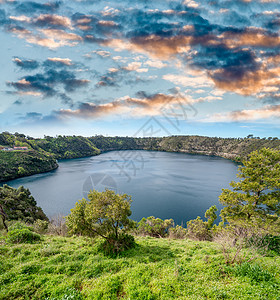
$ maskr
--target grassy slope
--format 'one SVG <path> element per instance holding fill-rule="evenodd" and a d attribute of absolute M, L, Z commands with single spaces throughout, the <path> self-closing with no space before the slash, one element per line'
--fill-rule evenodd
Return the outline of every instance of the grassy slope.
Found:
<path fill-rule="evenodd" d="M 256 282 L 251 280 L 249 275 L 240 277 L 226 267 L 218 244 L 207 242 L 196 242 L 188 240 L 177 240 L 146 238 L 137 238 L 138 247 L 129 251 L 117 258 L 108 258 L 97 252 L 97 245 L 88 239 L 80 237 L 69 238 L 45 236 L 42 242 L 30 245 L 8 245 L 0 241 L 0 299 L 123 299 L 257 299 L 279 299 L 280 291 L 280 257 L 260 257 L 256 261 L 261 267 L 274 275 L 272 280 Z"/>

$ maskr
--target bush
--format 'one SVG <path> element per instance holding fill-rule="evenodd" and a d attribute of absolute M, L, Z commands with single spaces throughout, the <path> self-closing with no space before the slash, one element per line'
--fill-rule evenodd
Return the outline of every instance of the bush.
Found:
<path fill-rule="evenodd" d="M 268 251 L 272 251 L 279 255 L 280 253 L 280 236 L 276 236 L 268 234 L 266 235 L 254 235 L 249 238 L 246 242 L 246 246 L 248 247 L 252 247 L 252 246 L 259 249 L 260 251 L 265 253 Z"/>
<path fill-rule="evenodd" d="M 6 240 L 7 242 L 16 244 L 19 243 L 31 243 L 42 240 L 41 239 L 41 236 L 38 234 L 33 232 L 26 226 L 21 225 L 21 224 L 18 223 L 14 225 L 13 229 L 8 232 L 7 235 Z"/>
<path fill-rule="evenodd" d="M 139 234 L 146 235 L 154 237 L 166 237 L 170 228 L 174 226 L 174 222 L 173 219 L 168 219 L 164 220 L 151 216 L 146 219 L 147 218 L 142 218 L 142 219 L 138 224 L 138 230 L 137 230 Z"/>
<path fill-rule="evenodd" d="M 68 229 L 65 222 L 65 216 L 64 218 L 61 214 L 57 215 L 50 220 L 50 223 L 48 223 L 48 232 L 51 234 L 62 236 L 66 236 L 68 233 Z"/>
<path fill-rule="evenodd" d="M 18 229 L 27 229 L 31 231 L 33 231 L 33 227 L 31 226 L 29 226 L 24 223 L 20 222 L 16 222 L 14 223 L 10 223 L 11 225 L 9 227 L 10 231 L 12 231 Z"/>
<path fill-rule="evenodd" d="M 187 235 L 189 238 L 201 241 L 207 240 L 211 240 L 212 238 L 211 233 L 208 228 L 207 223 L 208 222 L 203 222 L 203 220 L 199 217 L 196 218 L 196 219 L 188 221 L 187 224 Z"/>
<path fill-rule="evenodd" d="M 133 236 L 127 234 L 121 233 L 118 237 L 117 241 L 114 236 L 110 235 L 109 235 L 108 239 L 107 239 L 100 245 L 99 250 L 103 252 L 105 255 L 110 256 L 114 256 L 123 251 L 128 250 L 135 247 L 137 245 Z"/>
<path fill-rule="evenodd" d="M 181 226 L 177 225 L 176 227 L 173 227 L 169 229 L 169 237 L 171 238 L 178 239 L 182 239 L 186 238 L 187 234 L 187 230 Z"/>
<path fill-rule="evenodd" d="M 49 222 L 42 220 L 39 219 L 35 221 L 33 225 L 35 232 L 39 233 L 40 234 L 46 233 L 48 229 Z"/>

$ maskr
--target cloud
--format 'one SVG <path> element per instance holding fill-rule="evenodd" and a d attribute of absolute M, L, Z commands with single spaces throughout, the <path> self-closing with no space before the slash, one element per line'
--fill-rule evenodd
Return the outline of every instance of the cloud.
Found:
<path fill-rule="evenodd" d="M 71 24 L 71 20 L 67 17 L 58 15 L 45 14 L 41 14 L 39 17 L 35 18 L 32 22 L 35 26 L 42 27 L 61 28 L 72 28 Z"/>
<path fill-rule="evenodd" d="M 177 85 L 181 85 L 185 87 L 200 88 L 205 87 L 209 87 L 213 86 L 213 82 L 206 76 L 206 74 L 201 72 L 201 73 L 195 76 L 194 75 L 186 74 L 179 75 L 173 74 L 169 74 L 163 75 L 163 79 L 171 82 Z"/>
<path fill-rule="evenodd" d="M 49 69 L 44 73 L 38 73 L 34 75 L 30 75 L 23 77 L 17 82 L 8 82 L 7 85 L 12 87 L 16 89 L 19 94 L 48 97 L 57 96 L 61 97 L 63 101 L 67 101 L 67 96 L 59 91 L 58 86 L 62 85 L 65 91 L 71 93 L 82 87 L 86 87 L 90 81 L 86 79 L 77 79 L 75 73 L 70 71 L 62 70 L 58 71 L 54 69 Z M 68 96 L 68 101 L 70 99 Z"/>
<path fill-rule="evenodd" d="M 71 117 L 86 119 L 93 119 L 106 116 L 117 114 L 128 114 L 135 117 L 144 116 L 149 116 L 160 115 L 163 113 L 163 109 L 165 105 L 173 106 L 175 110 L 177 105 L 191 105 L 191 101 L 188 97 L 177 94 L 168 94 L 168 95 L 160 93 L 149 95 L 144 92 L 138 92 L 136 97 L 134 98 L 127 96 L 117 99 L 112 102 L 104 104 L 86 103 L 81 103 L 78 108 L 74 110 L 70 109 L 62 109 L 55 112 L 55 115 L 60 118 L 73 118 Z"/>
<path fill-rule="evenodd" d="M 15 10 L 19 13 L 26 13 L 30 14 L 38 12 L 48 12 L 50 13 L 55 11 L 58 10 L 62 3 L 61 1 L 49 2 L 43 4 L 36 2 L 28 1 L 24 1 L 26 2 L 22 2 L 17 5 L 16 5 Z M 15 1 L 16 4 L 19 3 Z"/>
<path fill-rule="evenodd" d="M 52 49 L 64 46 L 76 46 L 77 42 L 82 40 L 81 37 L 73 33 L 67 33 L 66 31 L 55 29 L 40 29 L 38 34 L 31 31 L 27 29 L 17 26 L 12 26 L 7 30 L 19 38 L 24 39 L 29 43 L 34 44 Z"/>
<path fill-rule="evenodd" d="M 18 57 L 14 57 L 13 60 L 13 61 L 16 65 L 22 69 L 31 70 L 33 70 L 39 67 L 39 63 L 35 60 L 29 59 L 23 59 Z"/>
<path fill-rule="evenodd" d="M 149 60 L 145 62 L 145 64 L 151 67 L 160 69 L 166 67 L 167 65 L 168 64 L 161 62 L 163 61 L 157 60 Z"/>
<path fill-rule="evenodd" d="M 65 29 L 67 28 L 72 29 L 71 22 L 72 21 L 68 18 L 69 17 L 52 14 L 40 14 L 39 16 L 35 18 L 26 16 L 27 15 L 14 16 L 10 16 L 9 19 L 14 21 L 26 23 L 36 27 L 44 27 L 56 29 Z"/>
<path fill-rule="evenodd" d="M 205 121 L 216 122 L 221 122 L 242 121 L 255 121 L 274 118 L 280 118 L 280 105 L 268 105 L 258 109 L 246 110 L 240 110 L 222 114 L 215 114 Z"/>
<path fill-rule="evenodd" d="M 5 10 L 0 10 L 0 19 L 7 31 L 30 43 L 54 50 L 64 46 L 81 46 L 85 43 L 94 43 L 93 48 L 97 49 L 86 54 L 89 58 L 93 57 L 93 53 L 104 59 L 118 61 L 118 65 L 105 66 L 110 70 L 99 77 L 96 87 L 118 87 L 124 84 L 130 84 L 144 80 L 134 73 L 144 73 L 149 71 L 148 67 L 154 68 L 152 72 L 169 66 L 168 73 L 161 78 L 177 85 L 196 88 L 209 87 L 244 95 L 257 97 L 263 101 L 270 99 L 277 101 L 280 87 L 278 54 L 280 45 L 279 24 L 279 13 L 277 9 L 277 1 L 262 0 L 206 1 L 185 0 L 180 2 L 169 1 L 163 2 L 159 1 L 155 4 L 139 2 L 136 7 L 132 1 L 127 1 L 123 4 L 112 3 L 101 10 L 97 7 L 93 10 L 83 7 L 88 1 L 83 1 L 78 5 L 73 6 L 59 2 L 41 4 L 29 1 L 23 3 L 15 2 L 11 7 L 8 21 Z M 72 63 L 66 59 L 55 57 L 44 62 L 43 66 L 48 68 L 59 67 L 70 67 Z M 130 51 L 131 57 L 138 53 L 142 53 L 142 59 L 132 62 L 122 56 L 127 55 L 124 51 Z M 200 72 L 200 75 L 186 74 L 185 70 L 194 70 Z M 120 52 L 120 57 L 108 51 L 108 47 Z M 173 71 L 180 64 L 180 73 Z M 83 84 L 81 82 L 74 81 L 73 86 Z M 82 11 L 77 13 L 77 7 Z M 16 86 L 22 86 L 15 82 Z"/>
<path fill-rule="evenodd" d="M 53 57 L 54 58 L 49 58 L 44 62 L 44 66 L 49 66 L 47 67 L 53 66 L 51 67 L 56 66 L 72 66 L 73 64 L 71 59 L 67 58 L 63 58 Z"/>

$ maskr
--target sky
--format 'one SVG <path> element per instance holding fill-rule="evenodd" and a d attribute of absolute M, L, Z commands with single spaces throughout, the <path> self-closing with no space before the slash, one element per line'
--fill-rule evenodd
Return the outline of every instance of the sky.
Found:
<path fill-rule="evenodd" d="M 261 137 L 280 137 L 280 0 L 188 0 L 180 1 L 158 0 L 149 1 L 141 0 L 104 1 L 90 0 L 55 1 L 26 1 L 0 0 L 0 131 L 18 132 L 37 137 L 63 135 L 80 135 L 139 136 L 198 135 L 225 137 L 244 137 L 250 134 Z"/>

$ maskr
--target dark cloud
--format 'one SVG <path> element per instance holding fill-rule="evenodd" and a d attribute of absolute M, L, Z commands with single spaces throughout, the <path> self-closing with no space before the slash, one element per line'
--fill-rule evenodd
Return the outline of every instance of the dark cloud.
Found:
<path fill-rule="evenodd" d="M 32 75 L 22 77 L 19 81 L 15 82 L 11 82 L 7 83 L 8 86 L 12 86 L 19 92 L 28 93 L 32 95 L 32 93 L 39 93 L 45 97 L 57 96 L 61 96 L 61 94 L 58 89 L 61 84 L 66 92 L 73 92 L 77 89 L 88 85 L 89 81 L 85 79 L 77 79 L 75 73 L 70 71 L 62 70 L 58 71 L 54 69 L 50 69 L 43 73 L 39 73 Z M 62 98 L 65 101 L 69 101 L 69 99 L 66 95 L 62 94 Z"/>
<path fill-rule="evenodd" d="M 61 122 L 55 113 L 52 113 L 48 115 L 44 115 L 40 113 L 36 112 L 28 112 L 23 116 L 19 117 L 19 120 L 21 120 L 24 126 L 25 125 L 33 125 L 31 126 L 38 125 L 53 125 L 54 123 Z"/>
<path fill-rule="evenodd" d="M 256 71 L 259 67 L 259 63 L 256 62 L 256 58 L 253 52 L 249 50 L 238 49 L 236 50 L 230 49 L 224 45 L 211 46 L 213 47 L 208 46 L 200 49 L 200 52 L 196 54 L 193 58 L 192 65 L 198 68 L 209 70 L 225 70 L 221 75 L 221 80 L 227 80 L 231 78 L 230 80 L 235 80 L 244 75 L 248 71 Z M 226 72 L 228 75 L 224 78 Z"/>
<path fill-rule="evenodd" d="M 25 14 L 42 13 L 51 13 L 57 10 L 58 10 L 62 3 L 62 1 L 50 2 L 49 2 L 42 4 L 37 2 L 27 1 L 25 2 L 21 2 L 20 4 L 16 4 L 15 10 L 19 13 Z"/>
<path fill-rule="evenodd" d="M 17 105 L 22 105 L 22 101 L 21 100 L 17 100 L 12 104 Z"/>
<path fill-rule="evenodd" d="M 6 14 L 5 10 L 1 9 L 0 10 L 0 25 L 6 24 L 7 22 Z"/>
<path fill-rule="evenodd" d="M 39 67 L 39 63 L 35 60 L 29 59 L 25 59 L 17 57 L 15 57 L 14 56 L 13 61 L 16 65 L 22 69 L 33 70 Z"/>
<path fill-rule="evenodd" d="M 33 25 L 39 27 L 46 27 L 50 28 L 59 29 L 67 28 L 71 27 L 71 23 L 70 19 L 64 16 L 48 14 L 38 16 L 36 19 L 35 18 L 32 22 Z"/>
<path fill-rule="evenodd" d="M 29 112 L 25 115 L 24 119 L 32 120 L 36 120 L 41 119 L 43 115 L 41 113 L 33 112 Z"/>

